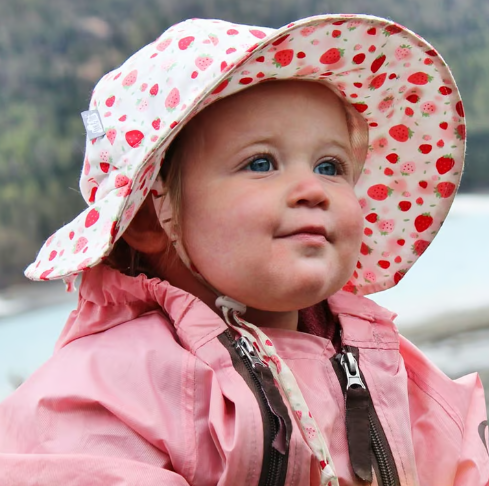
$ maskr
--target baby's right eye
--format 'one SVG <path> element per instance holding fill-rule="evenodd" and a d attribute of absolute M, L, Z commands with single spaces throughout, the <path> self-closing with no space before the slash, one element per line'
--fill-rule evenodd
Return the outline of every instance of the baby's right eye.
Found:
<path fill-rule="evenodd" d="M 256 157 L 243 168 L 246 170 L 256 172 L 268 172 L 274 170 L 273 164 L 270 158 L 262 155 Z"/>

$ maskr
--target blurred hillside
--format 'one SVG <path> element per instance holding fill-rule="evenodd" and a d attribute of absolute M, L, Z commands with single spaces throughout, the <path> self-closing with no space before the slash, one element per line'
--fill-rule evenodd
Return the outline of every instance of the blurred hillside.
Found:
<path fill-rule="evenodd" d="M 489 191 L 489 154 L 485 149 L 485 141 L 489 136 L 489 98 L 487 94 L 489 71 L 489 3 L 483 0 L 411 0 L 405 3 L 388 0 L 348 0 L 338 1 L 302 0 L 262 0 L 258 2 L 219 0 L 106 0 L 99 2 L 84 0 L 16 0 L 0 2 L 0 287 L 21 281 L 23 268 L 32 260 L 41 244 L 53 231 L 76 215 L 84 205 L 77 188 L 78 173 L 81 167 L 85 134 L 79 113 L 87 108 L 91 89 L 100 76 L 115 67 L 136 50 L 154 39 L 171 24 L 189 17 L 216 17 L 237 22 L 278 27 L 298 18 L 325 12 L 366 13 L 388 17 L 411 28 L 434 44 L 452 68 L 461 88 L 469 123 L 468 160 L 462 191 Z"/>

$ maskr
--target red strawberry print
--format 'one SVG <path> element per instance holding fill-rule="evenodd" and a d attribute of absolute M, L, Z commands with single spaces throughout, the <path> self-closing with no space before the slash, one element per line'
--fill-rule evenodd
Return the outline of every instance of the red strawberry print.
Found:
<path fill-rule="evenodd" d="M 416 199 L 416 204 L 420 206 L 424 204 L 424 202 L 423 198 L 420 197 Z"/>
<path fill-rule="evenodd" d="M 418 232 L 420 233 L 426 231 L 433 223 L 433 219 L 430 213 L 424 213 L 418 216 L 417 216 L 414 222 L 415 227 Z"/>
<path fill-rule="evenodd" d="M 411 208 L 412 204 L 410 201 L 402 201 L 398 204 L 398 208 L 402 211 L 405 212 L 409 210 Z"/>
<path fill-rule="evenodd" d="M 159 130 L 161 125 L 161 119 L 159 118 L 157 118 L 152 121 L 152 125 L 155 130 Z"/>
<path fill-rule="evenodd" d="M 389 130 L 389 135 L 395 140 L 399 142 L 406 142 L 412 136 L 413 132 L 406 126 L 402 124 L 401 124 L 393 126 Z"/>
<path fill-rule="evenodd" d="M 341 35 L 341 31 L 336 29 L 332 31 L 332 37 L 335 38 L 339 38 Z"/>
<path fill-rule="evenodd" d="M 423 72 L 416 72 L 408 77 L 407 81 L 412 84 L 419 85 L 424 85 L 430 82 L 433 78 L 425 73 Z"/>
<path fill-rule="evenodd" d="M 56 250 L 52 250 L 50 254 L 48 260 L 51 261 L 55 258 L 56 258 L 57 254 L 57 251 Z"/>
<path fill-rule="evenodd" d="M 283 67 L 287 66 L 292 62 L 294 55 L 294 51 L 291 49 L 285 49 L 277 52 L 274 57 L 273 61 L 276 67 Z"/>
<path fill-rule="evenodd" d="M 330 49 L 323 53 L 319 60 L 321 64 L 334 64 L 340 61 L 340 60 L 343 56 L 344 52 L 344 49 L 334 48 L 330 48 Z"/>
<path fill-rule="evenodd" d="M 126 121 L 127 117 L 127 115 L 124 115 L 120 117 L 119 120 L 119 121 L 123 122 Z"/>
<path fill-rule="evenodd" d="M 400 33 L 401 31 L 402 33 L 402 29 L 400 26 L 396 25 L 390 25 L 384 28 L 384 35 L 388 36 Z"/>
<path fill-rule="evenodd" d="M 420 97 L 416 94 L 415 93 L 408 95 L 406 98 L 406 100 L 414 104 L 418 102 L 420 99 Z"/>
<path fill-rule="evenodd" d="M 371 253 L 372 251 L 372 249 L 366 245 L 366 244 L 362 242 L 360 252 L 363 255 L 367 255 Z"/>
<path fill-rule="evenodd" d="M 180 94 L 178 89 L 177 88 L 173 88 L 168 95 L 165 101 L 165 106 L 169 112 L 174 111 L 180 102 Z"/>
<path fill-rule="evenodd" d="M 150 93 L 151 96 L 155 96 L 157 95 L 159 91 L 159 87 L 158 84 L 154 84 L 150 89 L 149 93 Z"/>
<path fill-rule="evenodd" d="M 388 167 L 384 169 L 384 174 L 387 176 L 392 176 L 394 173 L 394 171 Z"/>
<path fill-rule="evenodd" d="M 108 139 L 111 145 L 113 145 L 116 137 L 117 131 L 113 128 L 111 128 L 106 131 L 107 140 Z"/>
<path fill-rule="evenodd" d="M 438 173 L 442 175 L 450 171 L 454 166 L 455 162 L 452 156 L 450 155 L 445 155 L 447 156 L 440 157 L 436 162 L 436 166 Z"/>
<path fill-rule="evenodd" d="M 100 216 L 99 212 L 96 208 L 92 208 L 88 213 L 85 220 L 85 227 L 87 228 L 95 224 L 98 220 Z"/>
<path fill-rule="evenodd" d="M 447 122 L 443 122 L 439 124 L 439 126 L 442 130 L 446 130 L 448 128 L 448 124 Z"/>
<path fill-rule="evenodd" d="M 203 55 L 196 57 L 195 64 L 199 70 L 204 71 L 213 63 L 213 59 L 210 56 L 204 55 Z"/>
<path fill-rule="evenodd" d="M 376 47 L 375 45 L 371 45 L 368 50 L 371 54 L 372 53 L 376 51 Z"/>
<path fill-rule="evenodd" d="M 141 131 L 137 130 L 132 130 L 127 132 L 126 131 L 125 138 L 127 143 L 133 148 L 137 148 L 141 143 L 144 138 L 144 134 Z"/>
<path fill-rule="evenodd" d="M 354 56 L 352 60 L 354 64 L 355 64 L 359 65 L 363 63 L 366 57 L 367 56 L 363 53 L 359 53 Z"/>
<path fill-rule="evenodd" d="M 420 153 L 425 154 L 429 154 L 432 150 L 432 145 L 428 144 L 421 144 L 418 149 Z"/>
<path fill-rule="evenodd" d="M 218 94 L 222 92 L 227 87 L 229 83 L 229 79 L 226 79 L 220 84 L 216 87 L 212 93 L 213 94 Z"/>
<path fill-rule="evenodd" d="M 379 75 L 378 75 L 371 80 L 369 85 L 369 89 L 373 90 L 378 89 L 383 85 L 388 74 L 384 73 Z"/>
<path fill-rule="evenodd" d="M 101 171 L 107 174 L 110 168 L 110 164 L 106 162 L 102 162 L 99 164 Z"/>
<path fill-rule="evenodd" d="M 422 240 L 416 240 L 412 248 L 413 253 L 419 256 L 423 254 L 429 245 L 430 244 L 428 241 Z"/>
<path fill-rule="evenodd" d="M 249 77 L 244 77 L 246 78 L 241 78 L 239 81 L 240 84 L 247 85 L 253 82 L 253 78 Z"/>
<path fill-rule="evenodd" d="M 112 107 L 114 105 L 115 101 L 115 96 L 113 95 L 106 99 L 105 103 L 107 107 Z"/>
<path fill-rule="evenodd" d="M 297 54 L 297 58 L 302 59 L 306 57 L 306 53 L 305 53 L 301 51 L 302 52 L 298 52 Z"/>
<path fill-rule="evenodd" d="M 390 163 L 395 164 L 399 161 L 399 155 L 395 153 L 391 153 L 387 155 L 386 158 Z"/>
<path fill-rule="evenodd" d="M 226 33 L 231 36 L 238 35 L 239 33 L 239 31 L 235 29 L 229 29 Z"/>
<path fill-rule="evenodd" d="M 462 101 L 458 101 L 456 105 L 456 110 L 460 117 L 464 117 L 465 116 L 464 111 L 463 105 Z"/>
<path fill-rule="evenodd" d="M 379 260 L 377 263 L 377 264 L 380 268 L 385 269 L 389 268 L 391 264 L 390 263 L 389 261 L 385 260 Z"/>
<path fill-rule="evenodd" d="M 251 34 L 260 39 L 262 39 L 266 37 L 266 35 L 263 31 L 255 29 L 251 29 L 250 32 Z"/>
<path fill-rule="evenodd" d="M 82 236 L 76 241 L 75 246 L 73 252 L 75 254 L 80 252 L 85 248 L 88 243 L 88 239 Z"/>
<path fill-rule="evenodd" d="M 90 203 L 94 203 L 96 198 L 97 190 L 98 192 L 98 188 L 99 187 L 96 186 L 92 187 L 88 201 Z"/>
<path fill-rule="evenodd" d="M 405 110 L 406 117 L 407 116 L 412 117 L 414 115 L 414 111 L 410 107 L 406 107 Z"/>
<path fill-rule="evenodd" d="M 381 68 L 384 63 L 386 59 L 386 55 L 382 54 L 373 61 L 371 65 L 371 69 L 372 73 L 377 73 L 377 71 Z"/>
<path fill-rule="evenodd" d="M 441 86 L 438 91 L 439 91 L 440 94 L 445 95 L 443 96 L 450 95 L 452 93 L 452 89 L 446 86 Z"/>
<path fill-rule="evenodd" d="M 439 182 L 435 188 L 435 191 L 436 197 L 443 198 L 447 198 L 451 196 L 454 192 L 456 188 L 455 184 L 451 182 Z"/>
<path fill-rule="evenodd" d="M 429 56 L 433 57 L 438 55 L 435 49 L 431 49 L 431 50 L 426 51 L 426 54 Z"/>
<path fill-rule="evenodd" d="M 355 108 L 359 113 L 363 113 L 368 109 L 368 105 L 367 104 L 363 102 L 358 102 L 360 103 L 353 103 L 353 105 Z"/>
<path fill-rule="evenodd" d="M 377 214 L 375 213 L 369 213 L 365 218 L 368 222 L 372 223 L 376 223 L 377 222 L 379 218 Z"/>
<path fill-rule="evenodd" d="M 405 276 L 406 272 L 405 270 L 399 270 L 401 271 L 397 271 L 394 276 L 394 283 L 397 285 L 401 279 Z"/>
<path fill-rule="evenodd" d="M 273 46 L 277 46 L 284 42 L 289 36 L 291 34 L 287 34 L 279 38 L 272 43 Z"/>
<path fill-rule="evenodd" d="M 466 136 L 466 127 L 463 123 L 462 125 L 458 125 L 455 130 L 455 134 L 458 139 L 461 140 L 465 140 Z"/>
<path fill-rule="evenodd" d="M 130 86 L 134 85 L 137 79 L 138 71 L 136 70 L 134 70 L 125 76 L 122 82 L 122 85 L 126 88 L 130 87 Z"/>
<path fill-rule="evenodd" d="M 369 35 L 376 35 L 376 31 L 377 32 L 375 27 L 373 27 L 369 29 L 368 28 L 367 33 Z"/>
<path fill-rule="evenodd" d="M 382 201 L 380 200 L 385 200 L 387 197 L 391 195 L 392 191 L 392 189 L 387 186 L 383 184 L 377 184 L 372 186 L 368 189 L 367 193 L 372 199 Z"/>
<path fill-rule="evenodd" d="M 178 45 L 178 46 L 180 50 L 185 50 L 189 47 L 190 47 L 193 42 L 196 39 L 192 36 L 188 36 L 179 40 Z"/>

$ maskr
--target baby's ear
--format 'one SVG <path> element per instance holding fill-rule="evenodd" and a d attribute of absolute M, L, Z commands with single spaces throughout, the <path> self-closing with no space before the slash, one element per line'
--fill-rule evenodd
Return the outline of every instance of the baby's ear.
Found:
<path fill-rule="evenodd" d="M 125 231 L 122 237 L 131 247 L 137 251 L 147 254 L 154 254 L 162 252 L 167 248 L 168 242 L 168 238 L 165 232 L 161 226 L 158 219 L 151 194 L 145 200 L 131 222 L 129 226 Z"/>

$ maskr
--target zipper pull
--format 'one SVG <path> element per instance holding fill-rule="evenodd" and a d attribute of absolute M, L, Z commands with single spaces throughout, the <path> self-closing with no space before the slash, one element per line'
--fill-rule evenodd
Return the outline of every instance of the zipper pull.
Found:
<path fill-rule="evenodd" d="M 370 409 L 370 395 L 362 378 L 356 357 L 352 352 L 343 350 L 342 354 L 338 354 L 336 357 L 346 376 L 347 381 L 345 391 L 345 417 L 348 447 L 352 469 L 357 477 L 364 481 L 371 483 L 373 479 L 372 470 L 372 450 L 370 430 L 369 407 Z"/>
<path fill-rule="evenodd" d="M 257 354 L 255 349 L 247 337 L 243 336 L 236 340 L 234 345 L 238 353 L 241 358 L 246 358 L 250 363 L 253 369 L 256 370 L 258 366 L 265 367 L 264 363 Z"/>
<path fill-rule="evenodd" d="M 356 387 L 360 386 L 361 388 L 366 389 L 366 387 L 362 379 L 360 374 L 357 360 L 351 352 L 345 352 L 339 356 L 339 360 L 340 364 L 344 370 L 347 378 L 347 383 L 346 388 L 347 392 L 351 387 Z"/>

